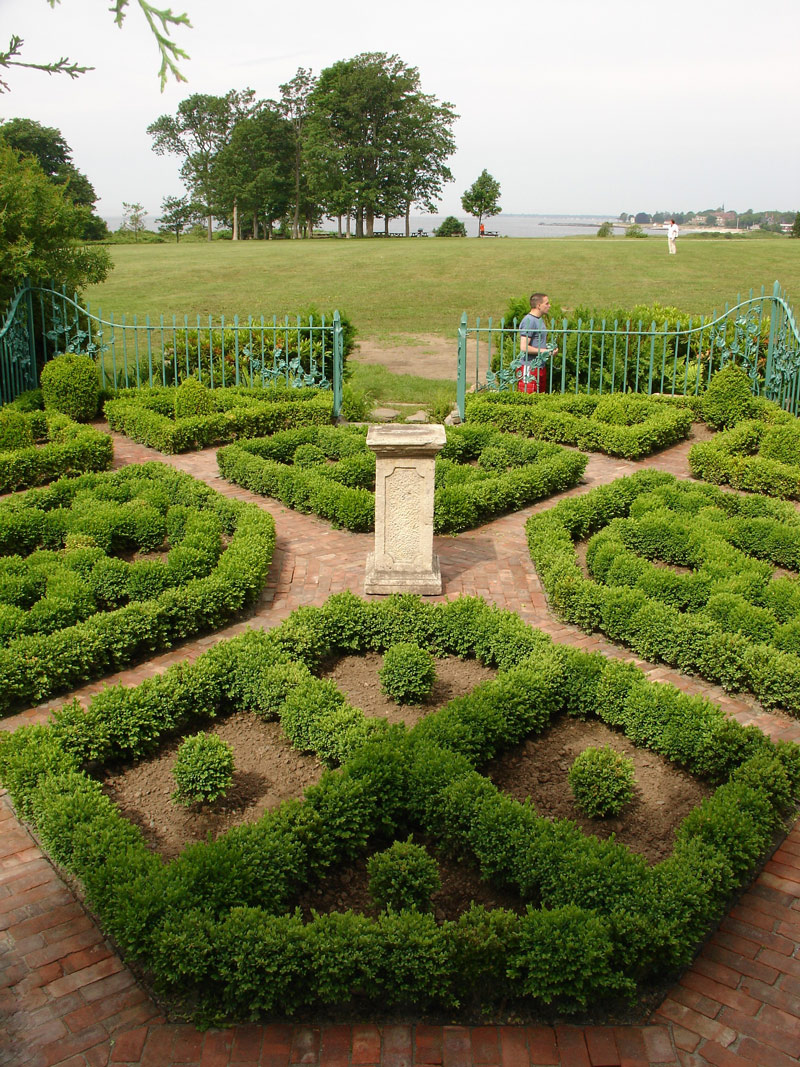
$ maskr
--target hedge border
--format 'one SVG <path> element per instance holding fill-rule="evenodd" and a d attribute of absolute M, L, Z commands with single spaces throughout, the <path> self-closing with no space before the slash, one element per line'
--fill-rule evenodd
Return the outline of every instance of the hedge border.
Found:
<path fill-rule="evenodd" d="M 93 471 L 97 472 L 109 469 L 113 458 L 113 445 L 110 436 L 90 426 L 82 426 L 63 414 L 36 412 L 18 414 L 31 425 L 35 439 L 47 437 L 47 442 L 20 449 L 0 452 L 0 493 L 7 493 L 45 484 L 57 477 Z"/>
<path fill-rule="evenodd" d="M 636 397 L 653 408 L 652 413 L 645 421 L 630 426 L 601 422 L 592 418 L 592 414 L 600 402 L 614 396 L 630 400 L 630 394 L 578 395 L 572 397 L 550 394 L 538 396 L 509 393 L 468 395 L 465 415 L 467 422 L 489 423 L 506 432 L 516 432 L 577 447 L 589 451 L 599 451 L 615 456 L 636 460 L 686 438 L 696 415 L 692 398 L 666 398 Z"/>
<path fill-rule="evenodd" d="M 768 424 L 761 420 L 748 420 L 739 423 L 732 429 L 716 435 L 711 441 L 697 443 L 689 450 L 688 461 L 693 476 L 714 484 L 728 484 L 737 489 L 792 499 L 800 499 L 800 466 L 764 457 L 758 454 L 764 434 L 780 423 Z"/>
<path fill-rule="evenodd" d="M 710 617 L 687 615 L 635 588 L 608 588 L 582 575 L 573 543 L 599 531 L 615 518 L 627 516 L 636 497 L 660 486 L 670 485 L 707 493 L 709 503 L 729 511 L 745 500 L 751 502 L 759 498 L 735 496 L 712 487 L 688 484 L 665 472 L 641 471 L 561 503 L 544 513 L 528 518 L 526 533 L 530 554 L 547 594 L 551 608 L 560 618 L 588 632 L 601 631 L 610 639 L 625 644 L 646 659 L 660 661 L 720 684 L 729 691 L 751 691 L 766 707 L 779 706 L 800 717 L 800 657 L 727 631 Z M 779 503 L 762 496 L 761 501 L 774 509 Z"/>
<path fill-rule="evenodd" d="M 225 479 L 259 494 L 278 499 L 288 507 L 315 514 L 342 528 L 357 532 L 374 530 L 374 491 L 343 485 L 325 476 L 325 471 L 318 468 L 297 468 L 259 454 L 281 435 L 277 435 L 268 441 L 256 439 L 237 443 L 220 449 L 216 457 L 220 472 Z M 434 495 L 434 533 L 454 534 L 480 525 L 502 514 L 521 509 L 549 496 L 573 488 L 581 481 L 588 459 L 586 455 L 542 443 L 542 458 L 472 484 L 447 486 L 436 489 Z M 483 447 L 492 447 L 504 435 L 491 427 L 468 427 L 448 428 L 448 445 L 461 433 L 473 459 Z M 310 429 L 307 443 L 316 443 L 317 436 Z M 470 449 L 468 441 L 469 436 L 476 438 L 475 447 Z"/>
<path fill-rule="evenodd" d="M 298 425 L 330 423 L 332 418 L 332 394 L 316 390 L 297 389 L 288 400 L 286 390 L 276 390 L 274 398 L 263 395 L 268 390 L 249 390 L 238 387 L 212 391 L 211 395 L 218 410 L 214 414 L 177 419 L 168 415 L 174 411 L 174 399 L 178 388 L 168 387 L 156 389 L 128 390 L 105 403 L 104 411 L 111 430 L 122 433 L 133 440 L 168 454 L 200 449 L 242 438 L 257 437 Z"/>
<path fill-rule="evenodd" d="M 208 576 L 194 579 L 182 586 L 169 588 L 154 599 L 136 601 L 110 612 L 96 614 L 83 622 L 50 634 L 19 637 L 0 651 L 0 716 L 24 704 L 35 704 L 77 684 L 119 668 L 199 632 L 216 629 L 256 598 L 264 586 L 275 546 L 275 523 L 271 515 L 254 505 L 228 499 L 190 476 L 158 462 L 130 466 L 118 472 L 84 475 L 77 479 L 60 479 L 45 490 L 33 489 L 0 507 L 12 506 L 15 513 L 37 504 L 43 493 L 58 494 L 61 487 L 72 496 L 80 489 L 102 481 L 125 480 L 144 470 L 153 481 L 161 476 L 203 489 L 202 495 L 230 516 L 233 537 Z"/>
<path fill-rule="evenodd" d="M 49 726 L 25 727 L 0 742 L 0 774 L 21 816 L 30 819 L 54 860 L 80 879 L 88 900 L 124 953 L 147 967 L 159 988 L 189 999 L 205 1021 L 294 1013 L 312 1006 L 346 1004 L 357 989 L 360 1005 L 478 1010 L 489 1001 L 569 1010 L 634 996 L 638 983 L 683 967 L 774 842 L 800 786 L 800 749 L 728 720 L 718 706 L 647 680 L 639 668 L 553 643 L 512 614 L 470 597 L 431 606 L 407 595 L 367 604 L 351 594 L 338 594 L 320 608 L 300 608 L 271 633 L 250 631 L 133 688 L 114 687 L 101 692 L 86 711 L 68 704 Z M 226 709 L 278 715 L 294 744 L 344 766 L 295 801 L 163 865 L 82 768 L 89 763 L 151 751 L 164 738 Z M 652 868 L 622 845 L 585 836 L 572 822 L 539 818 L 531 807 L 502 795 L 478 770 L 486 760 L 563 714 L 596 715 L 613 728 L 719 783 L 717 791 L 683 821 L 671 857 Z M 304 920 L 290 911 L 296 889 L 334 865 L 362 853 L 370 841 L 405 834 L 409 827 L 422 827 L 450 848 L 477 858 L 484 877 L 512 885 L 531 906 L 524 915 L 474 906 L 456 922 L 439 923 L 416 912 L 385 913 L 376 921 L 348 912 Z M 333 685 L 308 673 L 331 654 L 383 649 L 400 640 L 414 640 L 442 654 L 476 655 L 500 675 L 407 731 L 351 709 Z"/>

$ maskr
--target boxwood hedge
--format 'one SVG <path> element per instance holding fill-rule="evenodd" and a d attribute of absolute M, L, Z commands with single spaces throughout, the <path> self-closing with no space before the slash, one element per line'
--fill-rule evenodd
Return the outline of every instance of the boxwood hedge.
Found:
<path fill-rule="evenodd" d="M 637 459 L 682 440 L 688 435 L 694 417 L 693 398 L 659 398 L 627 394 L 593 395 L 527 394 L 507 392 L 470 394 L 467 398 L 466 423 L 488 424 L 505 431 L 514 431 L 533 437 L 575 446 L 586 451 L 598 451 L 630 459 Z"/>
<path fill-rule="evenodd" d="M 105 470 L 110 466 L 113 456 L 113 448 L 110 436 L 90 427 L 79 424 L 63 414 L 40 411 L 25 412 L 9 407 L 0 410 L 0 494 L 44 484 L 63 475 Z"/>
<path fill-rule="evenodd" d="M 689 466 L 694 476 L 716 484 L 730 484 L 733 488 L 800 500 L 800 421 L 785 412 L 780 412 L 774 421 L 748 420 L 739 422 L 734 428 L 716 435 L 712 440 L 695 444 L 689 451 Z"/>
<path fill-rule="evenodd" d="M 209 391 L 197 381 L 191 395 L 192 406 L 179 387 L 122 390 L 103 407 L 111 429 L 167 454 L 199 449 L 243 438 L 255 437 L 300 425 L 330 423 L 332 415 L 332 393 L 309 388 L 294 389 L 275 386 L 260 388 L 233 387 Z M 198 394 L 204 392 L 211 411 L 205 414 L 183 414 L 188 410 L 198 410 Z"/>
<path fill-rule="evenodd" d="M 562 618 L 588 631 L 599 630 L 634 649 L 638 654 L 702 676 L 733 691 L 751 690 L 765 706 L 780 706 L 800 716 L 800 583 L 795 577 L 773 577 L 776 567 L 800 571 L 800 516 L 790 504 L 759 495 L 741 496 L 695 483 L 682 482 L 663 472 L 643 471 L 564 502 L 528 520 L 526 528 L 529 548 L 554 610 Z M 591 578 L 584 577 L 577 560 L 575 542 L 589 538 L 586 562 Z M 686 573 L 677 573 L 672 567 L 686 568 Z"/>
<path fill-rule="evenodd" d="M 106 688 L 84 709 L 67 704 L 48 726 L 23 727 L 0 742 L 0 776 L 21 816 L 31 821 L 52 858 L 80 880 L 89 903 L 124 954 L 146 968 L 157 988 L 184 999 L 203 1020 L 254 1019 L 321 1009 L 404 1010 L 489 1011 L 601 1009 L 635 995 L 643 982 L 670 974 L 690 961 L 699 943 L 771 847 L 800 788 L 800 750 L 726 718 L 718 706 L 647 680 L 637 667 L 555 644 L 519 619 L 474 597 L 433 605 L 405 595 L 372 604 L 342 593 L 319 608 L 301 608 L 270 633 L 249 631 L 132 688 Z M 167 738 L 239 708 L 279 718 L 291 742 L 337 767 L 304 795 L 208 843 L 193 845 L 167 865 L 146 847 L 139 830 L 122 818 L 94 776 L 105 761 L 145 757 Z M 540 731 L 560 714 L 596 718 L 715 784 L 717 790 L 681 823 L 671 857 L 652 867 L 620 843 L 584 835 L 573 822 L 548 819 L 498 791 L 481 772 L 488 759 Z M 473 905 L 456 920 L 439 922 L 430 914 L 400 909 L 372 918 L 349 911 L 303 918 L 295 908 L 300 890 L 335 867 L 418 831 L 433 837 L 441 848 L 476 861 L 484 879 L 512 889 L 527 907 L 518 911 Z M 497 676 L 410 729 L 367 718 L 313 671 L 331 654 L 385 649 L 399 641 L 414 641 L 441 654 L 474 655 L 500 671 Z"/>
<path fill-rule="evenodd" d="M 280 499 L 286 506 L 321 516 L 337 526 L 360 532 L 374 529 L 375 454 L 366 447 L 365 428 L 302 427 L 262 439 L 243 441 L 218 450 L 218 464 L 222 476 L 255 492 Z M 434 532 L 456 533 L 478 525 L 502 513 L 517 510 L 554 493 L 573 487 L 582 477 L 588 457 L 545 442 L 531 441 L 495 430 L 492 426 L 467 426 L 447 429 L 447 442 L 436 462 L 434 509 Z"/>
<path fill-rule="evenodd" d="M 60 479 L 45 488 L 32 489 L 0 502 L 0 715 L 22 704 L 34 704 L 86 680 L 114 670 L 198 632 L 220 626 L 257 596 L 264 584 L 275 544 L 274 519 L 259 508 L 227 499 L 197 480 L 157 462 L 112 472 Z M 162 552 L 166 558 L 125 561 L 123 555 L 138 552 Z"/>

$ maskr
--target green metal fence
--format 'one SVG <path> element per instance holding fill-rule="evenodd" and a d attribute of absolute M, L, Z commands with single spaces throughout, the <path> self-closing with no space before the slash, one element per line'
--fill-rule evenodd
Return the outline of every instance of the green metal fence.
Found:
<path fill-rule="evenodd" d="M 4 403 L 37 384 L 37 368 L 57 354 L 67 351 L 88 353 L 97 361 L 103 388 L 114 389 L 145 385 L 173 385 L 193 374 L 211 388 L 279 383 L 294 387 L 311 386 L 333 390 L 334 416 L 340 415 L 342 398 L 343 332 L 338 311 L 329 319 L 297 316 L 247 318 L 159 316 L 158 320 L 105 316 L 99 307 L 96 312 L 62 289 L 26 284 L 15 296 L 0 324 L 0 398 Z"/>
<path fill-rule="evenodd" d="M 600 320 L 548 322 L 547 388 L 549 392 L 601 393 L 618 392 L 668 393 L 674 396 L 702 393 L 714 372 L 731 360 L 745 368 L 750 377 L 754 393 L 767 397 L 796 414 L 800 405 L 800 332 L 785 293 L 776 281 L 772 294 L 753 294 L 718 312 L 674 324 Z M 470 324 L 465 312 L 458 329 L 458 408 L 463 420 L 467 391 L 516 389 L 521 366 L 517 320 Z"/>

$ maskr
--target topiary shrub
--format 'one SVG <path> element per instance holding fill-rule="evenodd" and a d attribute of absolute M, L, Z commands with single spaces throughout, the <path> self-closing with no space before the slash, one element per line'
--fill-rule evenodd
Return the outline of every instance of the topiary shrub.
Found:
<path fill-rule="evenodd" d="M 232 746 L 216 735 L 201 732 L 185 739 L 179 748 L 172 772 L 177 788 L 171 799 L 185 806 L 197 802 L 211 802 L 224 795 L 231 786 L 234 767 Z"/>
<path fill-rule="evenodd" d="M 508 451 L 502 447 L 496 446 L 490 446 L 483 449 L 478 458 L 478 464 L 481 469 L 497 473 L 503 472 L 507 470 L 510 464 Z"/>
<path fill-rule="evenodd" d="M 436 676 L 434 659 L 427 651 L 414 642 L 400 642 L 390 647 L 385 653 L 383 665 L 379 671 L 382 691 L 400 704 L 408 704 L 421 703 L 431 692 Z"/>
<path fill-rule="evenodd" d="M 441 886 L 437 863 L 422 846 L 414 844 L 410 838 L 404 842 L 396 842 L 388 849 L 369 858 L 367 866 L 369 892 L 375 902 L 382 910 L 398 912 L 404 909 L 425 912 L 432 910 L 431 897 Z"/>
<path fill-rule="evenodd" d="M 634 772 L 632 760 L 608 746 L 586 748 L 575 760 L 567 776 L 578 808 L 591 818 L 615 815 L 634 797 Z"/>
<path fill-rule="evenodd" d="M 21 411 L 5 408 L 0 411 L 0 452 L 14 451 L 33 446 L 34 440 L 30 422 Z"/>
<path fill-rule="evenodd" d="M 189 377 L 184 380 L 176 390 L 174 402 L 175 419 L 182 418 L 200 416 L 212 414 L 215 410 L 213 399 L 209 390 L 204 384 L 195 378 Z"/>
<path fill-rule="evenodd" d="M 96 417 L 99 405 L 100 389 L 97 367 L 93 359 L 88 355 L 73 353 L 64 353 L 47 362 L 41 372 L 41 386 L 45 410 L 51 410 L 61 412 L 77 422 L 88 422 Z"/>
<path fill-rule="evenodd" d="M 730 429 L 742 420 L 756 417 L 758 412 L 757 402 L 752 394 L 750 379 L 743 369 L 732 364 L 728 364 L 714 375 L 708 388 L 701 401 L 701 416 L 713 430 Z"/>

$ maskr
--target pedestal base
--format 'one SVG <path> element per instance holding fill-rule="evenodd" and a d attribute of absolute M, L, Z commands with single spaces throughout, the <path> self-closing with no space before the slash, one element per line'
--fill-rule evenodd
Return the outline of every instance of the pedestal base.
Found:
<path fill-rule="evenodd" d="M 431 570 L 415 570 L 399 565 L 392 568 L 375 568 L 375 553 L 371 552 L 367 558 L 364 590 L 365 594 L 377 594 L 410 593 L 420 595 L 437 595 L 442 593 L 442 579 L 437 555 L 432 556 Z"/>

